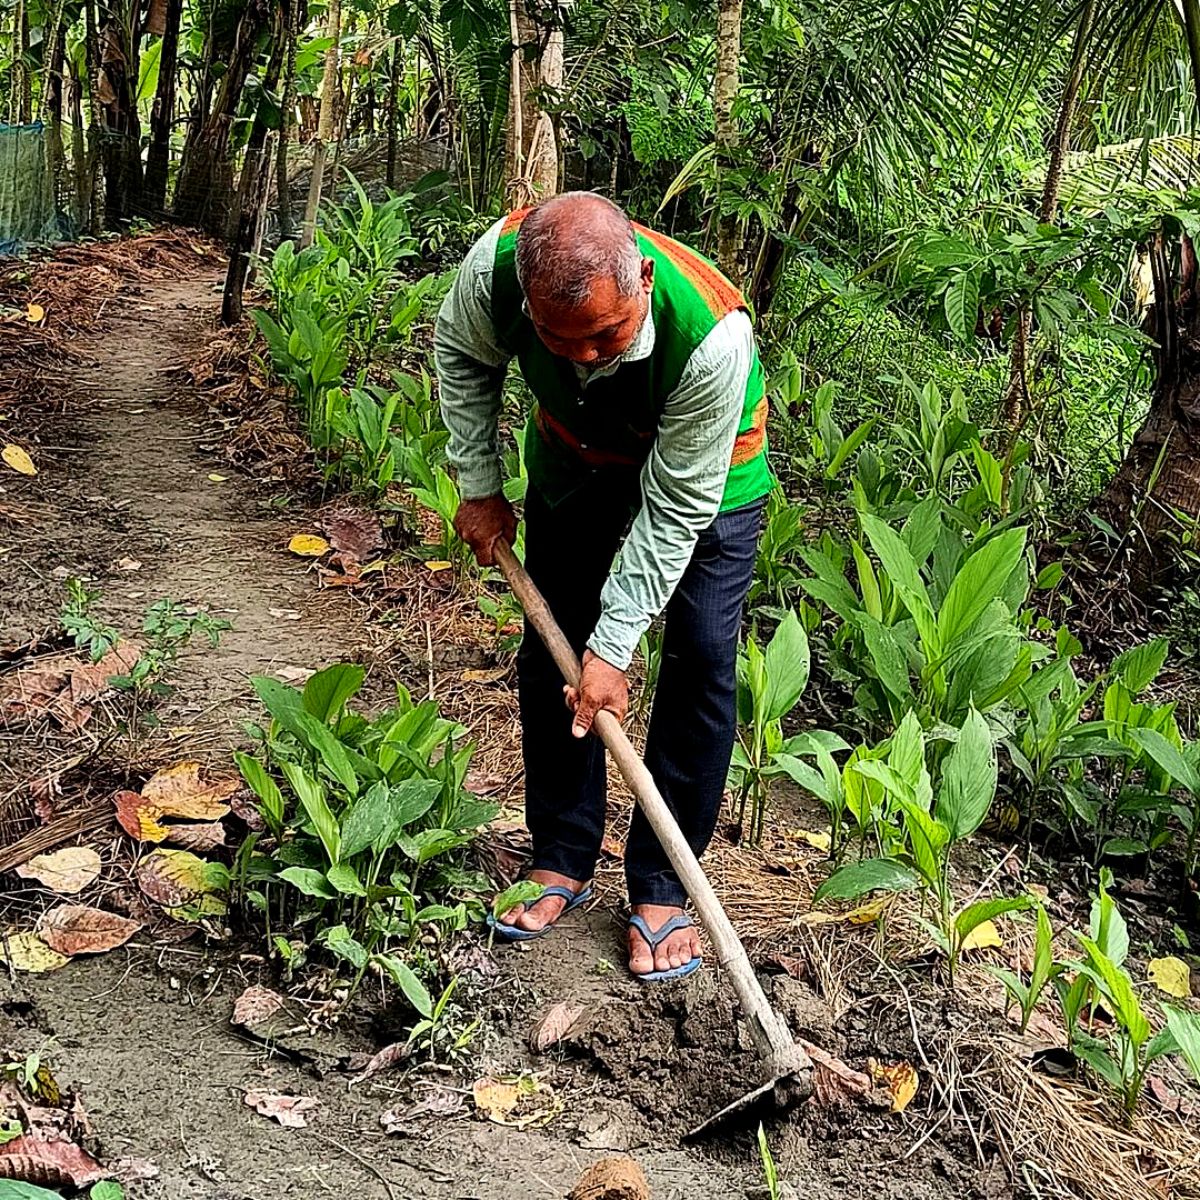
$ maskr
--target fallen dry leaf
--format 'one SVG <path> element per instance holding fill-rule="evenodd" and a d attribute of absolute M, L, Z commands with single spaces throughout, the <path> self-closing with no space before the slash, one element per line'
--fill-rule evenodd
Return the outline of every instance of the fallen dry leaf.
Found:
<path fill-rule="evenodd" d="M 779 954 L 772 954 L 767 960 L 768 964 L 773 964 L 793 979 L 802 980 L 808 977 L 809 971 L 807 963 L 800 958 Z"/>
<path fill-rule="evenodd" d="M 562 1102 L 548 1085 L 536 1076 L 524 1075 L 516 1078 L 502 1078 L 484 1077 L 475 1082 L 472 1089 L 473 1100 L 477 1111 L 494 1123 L 520 1129 L 539 1127 L 547 1124 L 562 1110 Z"/>
<path fill-rule="evenodd" d="M 847 923 L 853 925 L 863 925 L 876 923 L 892 907 L 895 898 L 893 894 L 884 896 L 852 909 L 846 913 L 844 918 Z"/>
<path fill-rule="evenodd" d="M 506 666 L 486 669 L 469 669 L 462 672 L 460 678 L 462 682 L 475 683 L 493 683 L 501 680 L 508 676 L 510 669 Z"/>
<path fill-rule="evenodd" d="M 92 1156 L 57 1130 L 34 1127 L 22 1135 L 0 1146 L 0 1178 L 15 1180 L 53 1188 L 85 1188 L 109 1175 Z"/>
<path fill-rule="evenodd" d="M 38 935 L 52 949 L 63 955 L 103 953 L 123 944 L 142 927 L 139 922 L 90 906 L 80 905 L 60 905 L 44 914 L 39 924 Z"/>
<path fill-rule="evenodd" d="M 916 1070 L 910 1063 L 902 1062 L 886 1065 L 878 1063 L 874 1059 L 867 1061 L 872 1078 L 887 1089 L 892 1101 L 890 1112 L 897 1113 L 903 1112 L 915 1096 L 919 1085 L 919 1078 Z"/>
<path fill-rule="evenodd" d="M 839 1106 L 867 1096 L 872 1092 L 872 1082 L 869 1076 L 852 1068 L 820 1047 L 803 1039 L 799 1039 L 799 1043 L 813 1062 L 813 1102 L 824 1108 Z"/>
<path fill-rule="evenodd" d="M 0 962 L 5 962 L 14 970 L 39 974 L 62 968 L 70 959 L 50 948 L 33 930 L 9 935 L 0 940 Z"/>
<path fill-rule="evenodd" d="M 1187 998 L 1191 995 L 1190 978 L 1190 969 L 1187 963 L 1173 955 L 1154 959 L 1148 963 L 1147 972 L 1149 981 L 1165 994 L 1178 998 Z"/>
<path fill-rule="evenodd" d="M 112 676 L 127 674 L 137 660 L 141 650 L 132 643 L 122 643 L 97 663 L 85 662 L 74 654 L 60 654 L 34 661 L 0 681 L 0 719 L 7 721 L 33 721 L 49 716 L 65 729 L 81 730 L 92 717 L 91 703 L 110 690 L 109 680 Z"/>
<path fill-rule="evenodd" d="M 529 1035 L 529 1044 L 534 1053 L 543 1053 L 566 1038 L 575 1026 L 585 1011 L 584 1005 L 566 1001 L 559 1001 L 551 1006 L 535 1023 Z"/>
<path fill-rule="evenodd" d="M 315 535 L 303 534 L 293 535 L 288 544 L 288 550 L 293 554 L 303 557 L 321 557 L 329 551 L 330 547 L 328 542 L 324 539 Z"/>
<path fill-rule="evenodd" d="M 233 1024 L 253 1029 L 267 1021 L 281 1009 L 285 1002 L 283 996 L 277 992 L 260 985 L 251 985 L 243 991 L 235 1002 L 231 1019 Z"/>
<path fill-rule="evenodd" d="M 308 1126 L 308 1118 L 304 1115 L 316 1108 L 319 1102 L 316 1098 L 255 1091 L 250 1091 L 244 1094 L 244 1103 L 266 1117 L 276 1120 L 280 1125 L 291 1128 L 302 1128 Z"/>
<path fill-rule="evenodd" d="M 16 869 L 16 874 L 22 878 L 36 880 L 44 886 L 58 893 L 72 895 L 77 894 L 96 880 L 101 872 L 101 856 L 93 849 L 85 847 L 68 847 L 49 854 L 38 855 Z"/>
<path fill-rule="evenodd" d="M 436 573 L 445 571 L 451 569 L 453 564 L 446 560 L 428 560 L 423 565 L 431 572 Z"/>
<path fill-rule="evenodd" d="M 218 473 L 210 473 L 207 477 L 209 481 L 216 483 L 222 483 L 227 481 L 227 477 Z"/>
<path fill-rule="evenodd" d="M 189 760 L 156 773 L 142 788 L 142 797 L 158 807 L 163 815 L 194 821 L 217 821 L 230 812 L 228 800 L 242 785 L 237 778 L 206 780 L 201 778 L 201 764 Z"/>
<path fill-rule="evenodd" d="M 365 562 L 372 553 L 383 545 L 383 532 L 378 515 L 372 512 L 360 512 L 347 509 L 336 511 L 323 521 L 323 527 L 330 544 L 344 564 Z"/>
<path fill-rule="evenodd" d="M 167 828 L 161 821 L 163 810 L 138 793 L 122 789 L 113 795 L 118 823 L 124 832 L 138 841 L 160 843 L 167 837 Z"/>
<path fill-rule="evenodd" d="M 804 842 L 813 848 L 826 853 L 830 851 L 832 843 L 831 834 L 826 831 L 812 831 L 799 829 L 791 832 L 789 836 Z"/>
<path fill-rule="evenodd" d="M 457 1115 L 463 1111 L 465 1103 L 461 1092 L 436 1085 L 429 1087 L 426 1095 L 414 1104 L 404 1108 L 396 1107 L 385 1111 L 380 1117 L 380 1124 L 388 1134 L 406 1132 L 413 1121 L 423 1116 L 444 1117 Z"/>
<path fill-rule="evenodd" d="M 29 454 L 20 446 L 11 443 L 4 446 L 3 451 L 0 451 L 0 459 L 13 470 L 25 476 L 35 476 L 39 473 Z"/>
<path fill-rule="evenodd" d="M 146 857 L 138 866 L 136 874 L 139 887 L 148 898 L 170 909 L 180 908 L 218 890 L 214 883 L 211 869 L 213 865 L 187 851 L 159 848 Z"/>
<path fill-rule="evenodd" d="M 1002 948 L 1003 944 L 996 926 L 993 921 L 987 920 L 975 927 L 963 940 L 961 947 L 962 952 L 996 948 Z"/>
<path fill-rule="evenodd" d="M 26 320 L 30 323 L 40 323 L 44 318 L 46 313 L 42 305 L 31 302 L 27 304 L 26 313 Z"/>
<path fill-rule="evenodd" d="M 206 852 L 226 846 L 226 832 L 223 825 L 216 823 L 189 823 L 175 824 L 167 826 L 166 843 L 196 852 Z"/>
<path fill-rule="evenodd" d="M 371 1057 L 358 1073 L 352 1079 L 352 1083 L 360 1083 L 406 1060 L 411 1056 L 412 1048 L 408 1042 L 396 1042 L 383 1048 Z"/>

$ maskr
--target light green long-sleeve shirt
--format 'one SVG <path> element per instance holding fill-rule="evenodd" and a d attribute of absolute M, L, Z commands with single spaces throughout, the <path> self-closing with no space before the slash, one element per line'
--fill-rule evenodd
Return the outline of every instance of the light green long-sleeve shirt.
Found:
<path fill-rule="evenodd" d="M 666 605 L 690 561 L 699 536 L 719 512 L 754 354 L 753 330 L 748 316 L 738 309 L 722 319 L 693 352 L 674 391 L 667 398 L 654 443 L 640 476 L 642 502 L 601 593 L 601 615 L 587 645 L 597 656 L 622 669 L 627 668 L 641 636 Z M 457 471 L 460 491 L 465 500 L 498 495 L 502 487 L 498 424 L 504 378 L 511 356 L 501 346 L 491 319 L 492 270 L 502 221 L 497 223 L 469 251 L 439 313 L 434 339 L 442 417 L 450 433 L 448 457 Z M 650 311 L 630 347 L 615 363 L 591 371 L 577 366 L 581 384 L 612 373 L 622 364 L 649 357 L 656 339 Z"/>

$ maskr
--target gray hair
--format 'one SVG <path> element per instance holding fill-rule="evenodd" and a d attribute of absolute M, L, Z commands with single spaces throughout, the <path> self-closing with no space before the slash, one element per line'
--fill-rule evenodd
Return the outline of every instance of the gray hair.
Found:
<path fill-rule="evenodd" d="M 561 194 L 534 207 L 524 218 L 518 234 L 516 256 L 518 279 L 525 293 L 533 281 L 539 296 L 552 304 L 573 310 L 587 303 L 597 279 L 613 278 L 621 296 L 635 296 L 640 289 L 642 256 L 632 224 L 623 210 L 610 200 L 595 193 L 579 191 Z"/>

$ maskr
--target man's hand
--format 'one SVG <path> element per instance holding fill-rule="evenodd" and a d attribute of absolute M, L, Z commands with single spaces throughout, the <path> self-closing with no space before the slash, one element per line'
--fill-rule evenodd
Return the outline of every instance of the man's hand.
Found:
<path fill-rule="evenodd" d="M 620 721 L 624 721 L 628 708 L 628 682 L 626 673 L 587 650 L 583 655 L 580 685 L 578 690 L 566 685 L 564 691 L 568 707 L 576 714 L 571 731 L 576 738 L 582 738 L 588 733 L 598 712 L 602 710 L 611 712 Z"/>
<path fill-rule="evenodd" d="M 462 501 L 455 516 L 454 527 L 460 538 L 470 546 L 480 567 L 494 565 L 494 546 L 497 539 L 502 537 L 511 545 L 515 542 L 518 522 L 512 506 L 502 494 L 489 497 Z"/>

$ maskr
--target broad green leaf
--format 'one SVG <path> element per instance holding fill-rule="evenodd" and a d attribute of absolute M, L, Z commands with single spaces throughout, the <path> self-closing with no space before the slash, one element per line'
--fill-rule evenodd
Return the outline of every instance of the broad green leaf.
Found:
<path fill-rule="evenodd" d="M 304 895 L 327 900 L 337 899 L 339 893 L 330 884 L 323 873 L 311 868 L 291 866 L 278 873 L 279 877 L 294 886 Z"/>
<path fill-rule="evenodd" d="M 922 772 L 925 768 L 925 740 L 923 731 L 915 713 L 910 710 L 905 715 L 892 736 L 888 752 L 888 765 L 912 787 L 914 798 L 918 793 Z"/>
<path fill-rule="evenodd" d="M 841 797 L 838 792 L 830 788 L 825 776 L 807 763 L 789 754 L 780 753 L 773 762 L 796 784 L 819 798 L 832 811 L 836 811 L 840 806 Z"/>
<path fill-rule="evenodd" d="M 111 1180 L 105 1180 L 94 1184 L 88 1194 L 88 1200 L 124 1200 L 125 1193 L 121 1185 Z M 0 1200 L 3 1196 L 3 1184 L 0 1184 Z"/>
<path fill-rule="evenodd" d="M 374 843 L 389 830 L 392 820 L 393 807 L 389 786 L 383 781 L 374 784 L 354 802 L 343 818 L 341 825 L 341 853 L 344 858 L 353 858 Z"/>
<path fill-rule="evenodd" d="M 498 894 L 494 899 L 491 906 L 492 915 L 497 919 L 517 906 L 533 904 L 545 892 L 545 886 L 530 880 L 518 880 Z"/>
<path fill-rule="evenodd" d="M 875 418 L 871 418 L 862 423 L 843 440 L 831 459 L 825 473 L 828 479 L 835 479 L 847 461 L 860 447 L 869 435 L 875 423 Z"/>
<path fill-rule="evenodd" d="M 1019 563 L 1025 547 L 1026 531 L 1022 528 L 1013 528 L 989 540 L 963 563 L 942 603 L 938 616 L 938 629 L 943 653 L 947 653 L 957 640 L 968 632 L 991 602 L 1001 594 L 1003 586 Z"/>
<path fill-rule="evenodd" d="M 329 725 L 339 717 L 347 701 L 360 690 L 364 676 L 364 668 L 358 664 L 338 663 L 317 672 L 305 684 L 302 695 L 302 703 L 307 712 L 323 724 Z"/>
<path fill-rule="evenodd" d="M 807 636 L 795 612 L 790 612 L 776 630 L 764 653 L 765 685 L 764 718 L 769 721 L 779 720 L 795 706 L 808 682 L 810 666 L 810 654 Z"/>
<path fill-rule="evenodd" d="M 1200 797 L 1200 774 L 1179 749 L 1155 729 L 1134 727 L 1128 730 L 1129 735 L 1170 778 L 1183 787 L 1195 797 Z"/>
<path fill-rule="evenodd" d="M 1000 981 L 1011 998 L 1016 1004 L 1024 1008 L 1031 989 L 1010 969 L 990 964 L 984 964 L 983 969 Z"/>
<path fill-rule="evenodd" d="M 324 931 L 318 939 L 333 953 L 347 962 L 357 970 L 361 970 L 368 961 L 367 951 L 352 935 L 345 924 L 340 924 Z"/>
<path fill-rule="evenodd" d="M 285 805 L 281 791 L 264 766 L 256 759 L 239 751 L 233 755 L 243 777 L 260 802 L 264 817 L 273 831 L 277 831 L 284 821 Z"/>
<path fill-rule="evenodd" d="M 883 612 L 880 588 L 872 563 L 857 539 L 851 539 L 851 546 L 866 614 L 877 622 L 883 621 Z"/>
<path fill-rule="evenodd" d="M 1130 941 L 1126 922 L 1108 891 L 1108 886 L 1102 878 L 1098 894 L 1093 901 L 1090 912 L 1090 934 L 1103 953 L 1119 966 L 1124 963 L 1128 955 Z M 1107 878 L 1111 884 L 1111 875 Z"/>
<path fill-rule="evenodd" d="M 1126 651 L 1118 656 L 1112 664 L 1111 674 L 1122 681 L 1133 696 L 1138 695 L 1158 676 L 1165 662 L 1170 646 L 1168 639 L 1157 639 Z"/>
<path fill-rule="evenodd" d="M 1035 994 L 1039 993 L 1051 977 L 1054 970 L 1053 947 L 1053 933 L 1049 917 L 1043 905 L 1039 903 L 1037 907 L 1037 927 L 1034 958 L 1030 981 L 1030 988 Z"/>
<path fill-rule="evenodd" d="M 913 555 L 903 540 L 885 522 L 871 514 L 859 513 L 862 527 L 893 586 L 916 623 L 927 653 L 937 656 L 938 648 L 936 625 L 929 597 Z"/>
<path fill-rule="evenodd" d="M 1084 968 L 1094 979 L 1112 1006 L 1115 1014 L 1136 1047 L 1141 1047 L 1150 1037 L 1150 1027 L 1134 990 L 1128 974 L 1109 957 L 1094 940 L 1083 935 L 1076 935 L 1088 954 L 1089 962 Z"/>
<path fill-rule="evenodd" d="M 21 1181 L 4 1179 L 0 1181 L 0 1200 L 62 1200 L 61 1193 L 50 1191 L 39 1186 Z"/>
<path fill-rule="evenodd" d="M 1144 1061 L 1148 1064 L 1165 1055 L 1176 1055 L 1180 1053 L 1180 1047 L 1174 1033 L 1168 1025 L 1159 1031 L 1150 1041 L 1146 1048 Z"/>
<path fill-rule="evenodd" d="M 434 1005 L 428 990 L 411 968 L 391 954 L 381 954 L 376 956 L 376 961 L 390 976 L 419 1015 L 428 1020 L 432 1019 Z"/>
<path fill-rule="evenodd" d="M 960 341 L 967 341 L 969 335 L 973 335 L 975 329 L 979 304 L 979 277 L 975 270 L 965 270 L 954 276 L 946 290 L 943 303 L 946 317 L 951 329 Z"/>
<path fill-rule="evenodd" d="M 855 622 L 861 630 L 874 668 L 886 690 L 902 704 L 908 704 L 913 697 L 907 661 L 892 628 L 884 625 L 866 612 L 860 612 L 855 615 Z"/>
<path fill-rule="evenodd" d="M 818 887 L 813 897 L 814 905 L 825 898 L 840 899 L 854 899 L 874 890 L 884 890 L 893 892 L 911 890 L 919 885 L 918 877 L 907 867 L 891 859 L 870 859 L 847 865 L 836 871 Z"/>
<path fill-rule="evenodd" d="M 412 836 L 400 835 L 397 839 L 397 844 L 405 854 L 419 864 L 423 864 L 438 856 L 451 850 L 467 844 L 471 839 L 470 835 L 447 829 L 429 829 Z"/>
<path fill-rule="evenodd" d="M 997 780 L 997 761 L 990 731 L 985 719 L 973 708 L 960 732 L 959 740 L 950 751 L 944 763 L 935 812 L 936 817 L 948 830 L 952 841 L 957 841 L 974 834 L 985 818 L 995 795 Z"/>
<path fill-rule="evenodd" d="M 819 746 L 832 754 L 850 749 L 848 743 L 836 733 L 824 730 L 810 730 L 795 735 L 785 740 L 781 747 L 781 752 L 795 756 L 816 754 Z"/>
<path fill-rule="evenodd" d="M 1180 1053 L 1198 1082 L 1200 1082 L 1200 1014 L 1172 1007 L 1164 1007 L 1164 1013 L 1168 1027 L 1176 1040 Z"/>
<path fill-rule="evenodd" d="M 341 862 L 330 867 L 326 874 L 329 883 L 342 895 L 366 896 L 367 892 L 354 869 L 349 863 Z"/>
<path fill-rule="evenodd" d="M 1123 1092 L 1124 1082 L 1120 1066 L 1099 1041 L 1077 1034 L 1075 1041 L 1075 1053 L 1119 1095 Z"/>
<path fill-rule="evenodd" d="M 340 832 L 338 822 L 328 803 L 326 790 L 323 784 L 311 776 L 300 766 L 294 763 L 282 763 L 281 768 L 298 797 L 305 812 L 325 850 L 331 865 L 340 861 Z"/>
<path fill-rule="evenodd" d="M 1015 897 L 1006 897 L 976 902 L 963 909 L 955 915 L 954 924 L 957 939 L 960 944 L 980 925 L 998 916 L 1013 912 L 1026 910 L 1033 906 L 1034 900 L 1028 894 Z"/>

